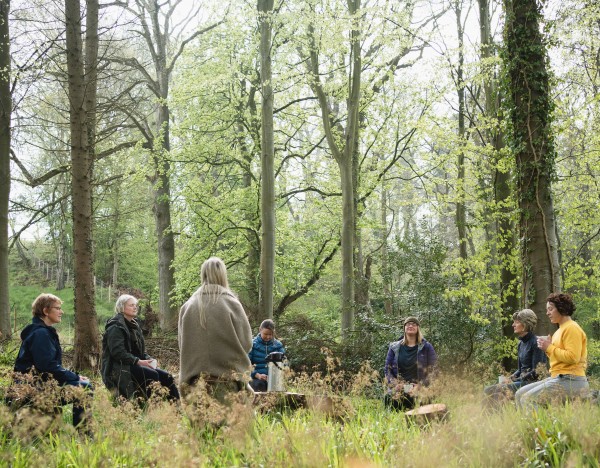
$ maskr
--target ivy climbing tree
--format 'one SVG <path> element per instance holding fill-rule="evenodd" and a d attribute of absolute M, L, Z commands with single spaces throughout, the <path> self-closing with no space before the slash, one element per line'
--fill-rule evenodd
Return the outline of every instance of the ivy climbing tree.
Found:
<path fill-rule="evenodd" d="M 551 188 L 551 183 L 554 171 L 555 153 L 551 128 L 552 107 L 545 41 L 540 31 L 541 10 L 537 0 L 505 0 L 504 5 L 506 14 L 504 64 L 506 69 L 511 131 L 510 139 L 517 166 L 517 185 L 520 211 L 519 228 L 523 269 L 523 302 L 534 310 L 539 317 L 537 333 L 548 333 L 551 325 L 544 315 L 547 294 L 561 289 L 555 216 Z"/>

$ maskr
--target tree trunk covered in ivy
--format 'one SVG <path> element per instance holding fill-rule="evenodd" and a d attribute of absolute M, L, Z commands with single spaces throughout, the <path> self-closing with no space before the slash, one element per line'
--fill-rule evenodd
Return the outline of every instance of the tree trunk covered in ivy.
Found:
<path fill-rule="evenodd" d="M 261 221 L 262 235 L 261 239 L 260 282 L 260 298 L 259 313 L 266 318 L 273 318 L 273 310 L 274 270 L 275 262 L 275 185 L 274 156 L 273 92 L 271 63 L 273 4 L 274 0 L 258 0 L 258 4 L 260 39 L 260 71 L 262 98 L 261 122 Z"/>
<path fill-rule="evenodd" d="M 540 32 L 540 9 L 536 0 L 505 0 L 506 21 L 505 26 L 505 45 L 504 60 L 508 78 L 512 149 L 516 159 L 518 192 L 520 213 L 519 228 L 523 266 L 523 302 L 535 311 L 538 317 L 537 333 L 547 333 L 551 328 L 545 313 L 546 298 L 549 293 L 561 290 L 556 230 L 551 185 L 554 168 L 555 153 L 551 131 L 551 113 L 552 109 L 545 43 Z"/>
<path fill-rule="evenodd" d="M 9 292 L 8 253 L 8 219 L 10 184 L 10 169 L 11 119 L 12 101 L 10 85 L 10 48 L 9 19 L 10 0 L 0 0 L 0 340 L 9 338 L 11 334 Z"/>

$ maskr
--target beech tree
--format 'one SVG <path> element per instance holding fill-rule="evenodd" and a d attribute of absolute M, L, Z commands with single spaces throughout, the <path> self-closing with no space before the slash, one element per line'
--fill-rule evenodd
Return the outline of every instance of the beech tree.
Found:
<path fill-rule="evenodd" d="M 361 135 L 369 107 L 377 96 L 392 79 L 398 70 L 411 67 L 420 56 L 425 45 L 416 31 L 423 32 L 434 16 L 420 20 L 416 25 L 411 25 L 415 6 L 409 2 L 389 11 L 376 1 L 368 7 L 359 0 L 352 0 L 343 5 L 335 4 L 344 25 L 332 30 L 333 40 L 343 41 L 328 50 L 331 39 L 324 23 L 319 2 L 313 2 L 306 9 L 307 22 L 304 42 L 298 49 L 307 67 L 308 82 L 318 102 L 323 133 L 330 153 L 338 168 L 342 195 L 341 270 L 342 335 L 347 338 L 354 325 L 355 308 L 357 296 L 368 300 L 368 268 L 369 256 L 362 256 L 357 221 L 365 202 L 388 171 L 402 158 L 415 132 L 415 128 L 406 128 L 404 134 L 397 128 L 393 135 L 394 141 L 389 158 L 381 159 L 380 166 L 372 163 L 369 145 L 364 153 L 361 147 Z M 396 34 L 399 30 L 403 31 L 394 47 L 385 41 L 388 34 Z M 373 168 L 374 183 L 366 183 L 363 172 Z M 378 141 L 383 136 L 376 132 Z"/>
<path fill-rule="evenodd" d="M 273 296 L 275 261 L 275 191 L 273 106 L 274 102 L 271 65 L 272 33 L 273 0 L 258 0 L 258 4 L 260 39 L 260 71 L 262 98 L 261 119 L 261 225 L 262 233 L 260 271 L 260 302 L 259 309 L 265 318 L 273 318 Z"/>
<path fill-rule="evenodd" d="M 171 295 L 175 287 L 174 261 L 175 257 L 175 241 L 171 217 L 171 162 L 169 153 L 171 149 L 170 127 L 171 123 L 171 111 L 169 105 L 169 95 L 173 71 L 178 60 L 187 45 L 196 38 L 221 24 L 220 20 L 203 28 L 197 28 L 185 38 L 181 38 L 190 22 L 199 15 L 200 8 L 196 7 L 180 22 L 176 22 L 173 17 L 182 0 L 165 3 L 160 3 L 153 0 L 134 0 L 126 2 L 119 1 L 114 3 L 132 14 L 138 23 L 136 31 L 145 43 L 146 53 L 150 59 L 148 63 L 135 57 L 113 57 L 113 60 L 128 67 L 137 74 L 150 92 L 154 100 L 155 117 L 153 122 L 141 122 L 135 119 L 133 110 L 130 114 L 141 130 L 147 141 L 145 146 L 150 149 L 153 166 L 153 172 L 148 176 L 153 188 L 153 207 L 158 245 L 159 299 L 160 327 L 164 330 L 171 330 L 177 326 L 177 307 L 171 300 Z"/>

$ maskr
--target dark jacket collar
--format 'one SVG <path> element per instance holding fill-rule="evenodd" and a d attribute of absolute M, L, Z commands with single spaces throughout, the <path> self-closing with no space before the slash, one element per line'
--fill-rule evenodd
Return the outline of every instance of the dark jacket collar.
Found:
<path fill-rule="evenodd" d="M 32 323 L 26 326 L 22 331 L 20 335 L 22 341 L 24 340 L 36 330 L 36 329 L 43 328 L 47 329 L 52 334 L 57 336 L 57 332 L 55 328 L 51 326 L 46 325 L 44 321 L 40 318 L 35 315 L 32 319 Z"/>
<path fill-rule="evenodd" d="M 524 341 L 528 341 L 534 336 L 533 332 L 528 332 L 528 333 L 522 336 L 518 336 L 519 340 Z"/>

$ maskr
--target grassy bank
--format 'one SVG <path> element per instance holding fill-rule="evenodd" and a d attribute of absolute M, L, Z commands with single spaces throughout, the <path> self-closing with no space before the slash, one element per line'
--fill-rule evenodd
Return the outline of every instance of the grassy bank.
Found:
<path fill-rule="evenodd" d="M 53 294 L 59 297 L 63 300 L 63 305 L 64 313 L 61 325 L 58 327 L 62 336 L 68 338 L 72 337 L 72 330 L 74 322 L 74 292 L 72 288 L 66 288 L 59 291 L 51 287 L 36 285 L 23 286 L 19 285 L 11 285 L 10 292 L 11 326 L 14 335 L 18 335 L 23 328 L 31 321 L 31 306 L 35 298 L 43 292 Z M 102 324 L 114 313 L 114 302 L 106 300 L 106 295 L 97 295 L 96 300 L 96 311 L 99 323 Z"/>

